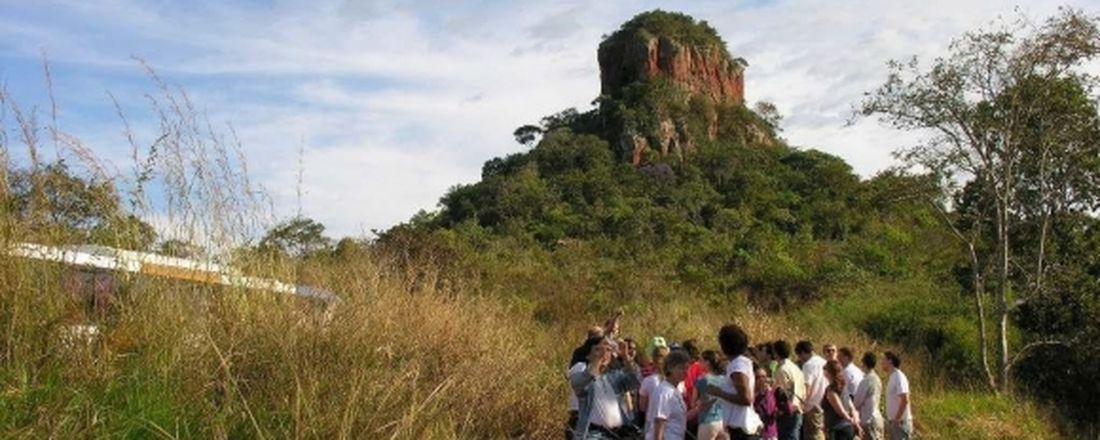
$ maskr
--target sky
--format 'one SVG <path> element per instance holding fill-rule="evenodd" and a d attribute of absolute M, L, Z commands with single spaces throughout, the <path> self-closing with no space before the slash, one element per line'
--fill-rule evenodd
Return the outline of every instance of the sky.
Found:
<path fill-rule="evenodd" d="M 440 197 L 453 185 L 477 182 L 485 160 L 524 150 L 510 135 L 515 128 L 572 106 L 586 111 L 600 91 L 596 49 L 602 38 L 637 13 L 657 8 L 687 13 L 716 27 L 733 55 L 746 59 L 746 102 L 772 101 L 784 117 L 782 135 L 794 146 L 822 150 L 842 157 L 864 178 L 896 163 L 890 153 L 918 141 L 914 134 L 897 132 L 871 119 L 847 125 L 854 105 L 887 77 L 886 61 L 914 57 L 927 60 L 944 53 L 951 39 L 1000 17 L 1015 18 L 1019 12 L 1038 20 L 1054 14 L 1064 1 L 929 0 L 920 2 L 871 0 L 571 1 L 394 1 L 374 0 L 236 1 L 214 0 L 0 0 L 0 82 L 22 107 L 50 108 L 42 68 L 43 53 L 49 60 L 60 128 L 82 139 L 99 156 L 127 170 L 130 152 L 108 91 L 138 127 L 156 122 L 145 103 L 156 87 L 135 57 L 145 60 L 166 82 L 183 89 L 217 127 L 234 127 L 243 146 L 252 180 L 264 186 L 280 218 L 301 214 L 326 224 L 330 236 L 364 236 L 410 219 L 418 210 L 435 210 Z M 1093 14 L 1100 13 L 1100 0 L 1067 3 Z"/>

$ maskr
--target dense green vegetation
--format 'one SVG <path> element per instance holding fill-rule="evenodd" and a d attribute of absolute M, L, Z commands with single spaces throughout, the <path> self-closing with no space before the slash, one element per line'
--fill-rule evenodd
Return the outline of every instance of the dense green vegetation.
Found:
<path fill-rule="evenodd" d="M 602 45 L 618 44 L 622 38 L 631 38 L 637 34 L 670 38 L 691 46 L 720 48 L 724 53 L 727 49 L 725 43 L 715 29 L 704 20 L 698 21 L 688 15 L 681 13 L 658 10 L 641 13 L 621 25 L 619 29 L 610 35 L 605 37 Z"/>

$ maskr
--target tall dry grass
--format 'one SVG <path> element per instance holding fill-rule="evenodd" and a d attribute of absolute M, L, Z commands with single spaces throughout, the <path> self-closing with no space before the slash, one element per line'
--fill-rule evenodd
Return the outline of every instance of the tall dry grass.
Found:
<path fill-rule="evenodd" d="M 308 300 L 259 292 L 116 274 L 117 294 L 106 309 L 86 306 L 87 298 L 74 294 L 64 283 L 74 268 L 0 256 L 0 338 L 5 346 L 0 359 L 0 436 L 25 438 L 102 436 L 252 438 L 539 438 L 547 436 L 557 412 L 544 396 L 561 385 L 541 350 L 548 335 L 493 300 L 420 282 L 364 256 L 310 271 L 309 277 L 343 298 L 335 310 Z M 60 128 L 49 63 L 44 63 L 45 91 L 51 104 L 44 124 L 37 108 L 21 106 L 7 90 L 0 90 L 0 158 L 3 162 L 1 197 L 11 199 L 10 173 L 19 169 L 26 177 L 25 205 L 2 204 L 0 244 L 5 249 L 13 243 L 78 244 L 88 236 L 45 226 L 60 209 L 43 170 L 54 159 L 84 180 L 109 186 L 109 197 L 89 200 L 92 205 L 125 204 L 123 212 L 157 220 L 160 233 L 204 248 L 208 256 L 232 262 L 259 274 L 295 281 L 299 266 L 251 253 L 230 253 L 273 223 L 266 197 L 249 182 L 246 164 L 233 128 L 218 129 L 198 110 L 184 90 L 170 85 L 143 62 L 154 89 L 144 97 L 151 115 L 139 129 L 114 97 L 124 140 L 132 149 L 129 172 L 101 160 L 94 149 Z M 127 243 L 131 230 L 121 228 L 105 244 Z M 95 325 L 99 334 L 85 334 L 82 325 Z"/>
<path fill-rule="evenodd" d="M 325 283 L 345 299 L 331 312 L 313 301 L 278 295 L 135 278 L 120 283 L 121 298 L 110 318 L 95 320 L 102 334 L 89 339 L 72 334 L 72 325 L 93 321 L 58 281 L 66 268 L 4 257 L 0 263 L 6 282 L 0 289 L 0 339 L 4 344 L 0 375 L 4 383 L 0 434 L 16 437 L 159 434 L 166 437 L 261 438 L 546 438 L 555 427 L 559 407 L 546 399 L 565 386 L 541 350 L 548 336 L 495 302 L 458 292 L 406 288 L 412 283 L 364 260 L 329 273 Z"/>

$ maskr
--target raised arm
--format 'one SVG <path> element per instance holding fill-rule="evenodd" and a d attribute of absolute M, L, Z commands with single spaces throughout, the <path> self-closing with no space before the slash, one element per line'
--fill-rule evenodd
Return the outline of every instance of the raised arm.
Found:
<path fill-rule="evenodd" d="M 621 308 L 616 311 L 615 315 L 608 319 L 604 324 L 604 333 L 605 337 L 613 338 L 617 336 L 619 331 L 620 320 L 624 313 L 624 312 Z"/>
<path fill-rule="evenodd" d="M 612 378 L 615 391 L 620 394 L 629 391 L 639 390 L 640 386 L 639 376 L 637 373 L 637 367 L 633 360 L 624 360 L 624 368 L 614 371 L 615 376 Z"/>
<path fill-rule="evenodd" d="M 591 373 L 591 368 L 585 368 L 585 369 L 572 372 L 569 377 L 570 384 L 575 395 L 581 396 L 584 393 L 597 376 Z"/>

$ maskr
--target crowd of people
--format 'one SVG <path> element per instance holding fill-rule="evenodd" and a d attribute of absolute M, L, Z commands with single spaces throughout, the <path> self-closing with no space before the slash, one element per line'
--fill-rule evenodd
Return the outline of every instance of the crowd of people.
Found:
<path fill-rule="evenodd" d="M 864 352 L 858 360 L 851 348 L 825 344 L 820 356 L 811 341 L 801 340 L 792 347 L 785 339 L 750 346 L 747 333 L 735 323 L 722 326 L 717 335 L 718 351 L 701 349 L 698 341 L 671 342 L 660 336 L 651 337 L 641 348 L 636 340 L 619 336 L 620 314 L 601 325 L 589 329 L 586 341 L 573 352 L 567 376 L 571 389 L 566 440 L 602 440 L 623 439 L 672 440 L 692 439 L 703 440 L 779 439 L 788 440 L 911 439 L 913 429 L 908 379 L 901 369 L 902 359 L 895 353 Z M 877 369 L 885 374 L 885 387 Z"/>

